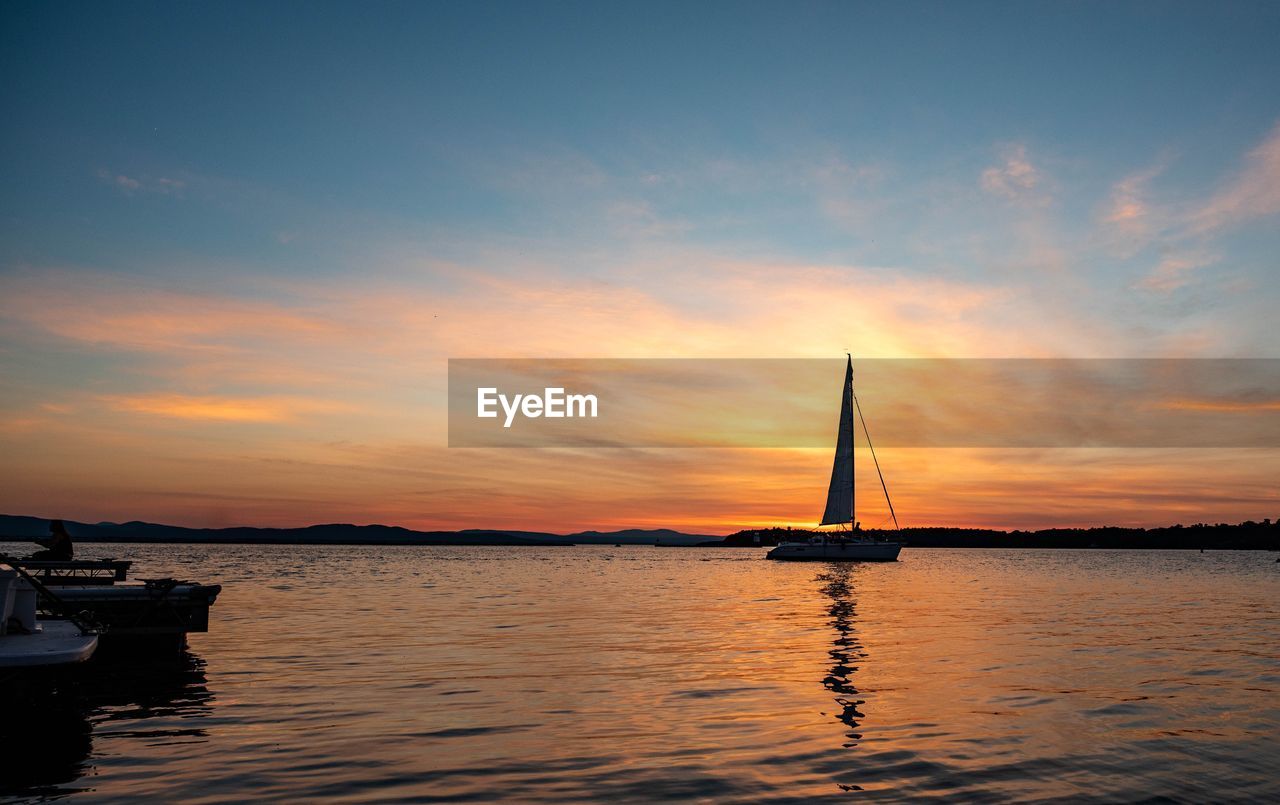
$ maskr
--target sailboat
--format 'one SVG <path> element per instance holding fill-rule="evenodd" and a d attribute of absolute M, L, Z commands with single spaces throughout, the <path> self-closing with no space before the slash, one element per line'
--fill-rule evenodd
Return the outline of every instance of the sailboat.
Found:
<path fill-rule="evenodd" d="M 855 411 L 863 427 L 894 524 L 898 528 L 896 517 L 856 396 L 853 391 L 851 355 L 849 357 L 844 380 L 836 449 L 825 509 L 820 525 L 849 524 L 850 530 L 820 534 L 804 542 L 781 542 L 766 555 L 768 559 L 805 561 L 896 561 L 903 544 L 899 541 L 875 539 L 864 533 L 854 518 L 856 498 L 854 484 L 854 415 Z"/>

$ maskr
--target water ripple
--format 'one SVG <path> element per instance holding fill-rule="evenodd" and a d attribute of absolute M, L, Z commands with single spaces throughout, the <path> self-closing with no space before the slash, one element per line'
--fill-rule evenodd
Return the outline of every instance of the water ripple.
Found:
<path fill-rule="evenodd" d="M 761 561 L 759 552 L 589 548 L 558 549 L 221 546 L 90 546 L 102 555 L 132 555 L 139 576 L 179 575 L 224 584 L 209 634 L 193 636 L 191 653 L 161 666 L 104 663 L 17 738 L 8 732 L 0 794 L 19 801 L 53 797 L 156 801 L 569 802 L 686 800 L 795 803 L 816 801 L 1125 802 L 1280 801 L 1280 707 L 1280 575 L 1267 556 L 1243 553 L 907 550 L 896 565 L 782 565 Z"/>

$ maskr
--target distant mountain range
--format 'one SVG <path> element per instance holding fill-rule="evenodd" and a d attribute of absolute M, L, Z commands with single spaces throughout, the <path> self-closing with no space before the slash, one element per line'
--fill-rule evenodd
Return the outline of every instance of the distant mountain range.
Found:
<path fill-rule="evenodd" d="M 457 531 L 418 531 L 396 526 L 375 525 L 328 524 L 294 528 L 235 527 L 212 529 L 201 529 L 136 521 L 121 523 L 102 522 L 92 524 L 63 520 L 75 542 L 190 543 L 426 545 L 473 545 L 546 546 L 585 544 L 693 545 L 723 542 L 721 536 L 688 534 L 666 529 L 643 530 L 633 529 L 610 532 L 589 531 L 564 535 L 543 532 L 476 529 Z M 0 540 L 26 541 L 49 534 L 49 519 L 28 516 L 0 515 Z"/>
<path fill-rule="evenodd" d="M 204 529 L 140 522 L 90 524 L 64 521 L 74 541 L 83 543 L 106 542 L 143 543 L 409 545 L 485 545 L 508 546 L 637 545 L 720 547 L 765 547 L 787 540 L 802 540 L 819 533 L 796 529 L 763 529 L 742 531 L 726 536 L 690 534 L 667 529 L 629 529 L 610 532 L 588 531 L 561 535 L 546 532 L 481 529 L 454 531 L 418 531 L 396 526 L 329 524 L 295 528 L 240 527 Z M 1029 531 L 949 528 L 906 528 L 899 532 L 867 532 L 878 536 L 902 538 L 908 546 L 924 548 L 1075 548 L 1280 550 L 1280 520 L 1231 524 L 1202 524 L 1145 529 L 1110 527 Z M 0 540 L 28 541 L 48 534 L 49 519 L 25 516 L 0 515 Z"/>

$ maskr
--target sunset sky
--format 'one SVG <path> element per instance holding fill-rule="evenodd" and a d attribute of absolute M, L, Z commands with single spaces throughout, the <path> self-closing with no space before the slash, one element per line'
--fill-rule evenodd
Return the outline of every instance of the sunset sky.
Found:
<path fill-rule="evenodd" d="M 446 446 L 446 362 L 450 357 L 1097 357 L 1280 357 L 1280 6 L 1273 3 L 792 4 L 372 3 L 65 4 L 9 2 L 0 9 L 0 512 L 93 521 L 138 519 L 197 526 L 383 522 L 421 528 L 499 527 L 555 531 L 664 526 L 714 534 L 762 524 L 813 525 L 822 510 L 831 449 L 451 449 Z M 880 454 L 903 525 L 1142 525 L 1280 517 L 1280 450 L 898 449 Z M 874 476 L 863 476 L 866 526 L 882 521 Z"/>

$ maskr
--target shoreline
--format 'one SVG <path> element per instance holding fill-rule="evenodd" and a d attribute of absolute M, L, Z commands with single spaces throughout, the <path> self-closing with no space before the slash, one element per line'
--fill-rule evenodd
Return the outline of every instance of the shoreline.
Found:
<path fill-rule="evenodd" d="M 837 534 L 841 532 L 781 528 L 749 529 L 726 535 L 684 533 L 669 529 L 627 529 L 608 532 L 586 531 L 563 534 L 538 531 L 483 529 L 421 531 L 388 525 L 326 524 L 295 528 L 236 527 L 209 529 L 140 522 L 87 524 L 64 520 L 75 543 L 190 544 L 371 545 L 541 547 L 565 547 L 581 545 L 729 548 L 771 547 L 786 541 L 805 541 L 815 536 Z M 911 548 L 1089 549 L 1223 550 L 1280 550 L 1280 522 L 1267 519 L 1258 522 L 1182 525 L 1146 529 L 1110 526 L 1090 528 L 1052 528 L 1032 531 L 937 527 L 904 528 L 899 531 L 870 529 L 860 532 L 867 536 L 898 541 Z M 48 533 L 48 519 L 26 516 L 0 515 L 0 541 L 29 542 Z"/>

